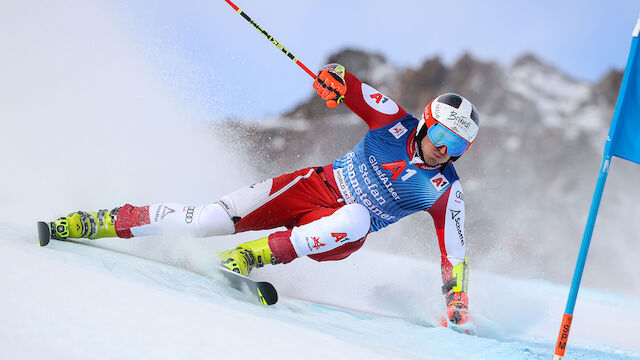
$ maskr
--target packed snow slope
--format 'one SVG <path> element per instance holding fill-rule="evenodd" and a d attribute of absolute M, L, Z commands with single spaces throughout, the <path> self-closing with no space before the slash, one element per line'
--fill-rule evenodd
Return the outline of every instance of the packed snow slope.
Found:
<path fill-rule="evenodd" d="M 257 354 L 266 359 L 511 359 L 550 359 L 567 289 L 547 282 L 515 280 L 495 275 L 475 273 L 471 308 L 476 319 L 476 336 L 467 335 L 436 326 L 443 299 L 438 292 L 438 269 L 436 265 L 362 250 L 344 262 L 323 264 L 301 261 L 288 267 L 276 266 L 253 273 L 256 278 L 271 280 L 280 289 L 281 301 L 270 307 L 259 305 L 255 299 L 230 288 L 213 271 L 204 276 L 175 267 L 88 245 L 54 241 L 46 248 L 38 248 L 33 230 L 2 225 L 0 232 L 0 284 L 3 294 L 0 298 L 0 352 L 5 359 L 187 359 L 254 358 Z M 640 359 L 640 348 L 633 325 L 622 319 L 637 319 L 640 315 L 640 303 L 629 298 L 583 289 L 572 330 L 568 359 Z"/>

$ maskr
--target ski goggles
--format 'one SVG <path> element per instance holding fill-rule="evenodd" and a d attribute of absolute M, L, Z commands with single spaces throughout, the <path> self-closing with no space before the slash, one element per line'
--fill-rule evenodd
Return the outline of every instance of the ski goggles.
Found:
<path fill-rule="evenodd" d="M 451 156 L 459 156 L 463 154 L 470 145 L 470 143 L 441 124 L 437 123 L 429 127 L 429 128 L 427 133 L 431 141 L 436 147 L 445 146 L 447 147 L 447 154 Z"/>

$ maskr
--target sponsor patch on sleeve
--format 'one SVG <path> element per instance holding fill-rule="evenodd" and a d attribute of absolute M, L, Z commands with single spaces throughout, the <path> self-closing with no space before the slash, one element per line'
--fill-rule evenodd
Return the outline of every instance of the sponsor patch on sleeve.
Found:
<path fill-rule="evenodd" d="M 374 88 L 364 83 L 362 83 L 361 91 L 365 101 L 370 107 L 383 114 L 391 115 L 396 114 L 399 110 L 399 106 L 392 100 Z"/>

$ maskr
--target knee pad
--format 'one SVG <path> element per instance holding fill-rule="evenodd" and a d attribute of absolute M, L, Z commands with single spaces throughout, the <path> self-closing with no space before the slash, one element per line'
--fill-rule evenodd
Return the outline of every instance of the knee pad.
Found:
<path fill-rule="evenodd" d="M 273 196 L 271 192 L 273 182 L 272 178 L 264 181 L 247 186 L 239 189 L 222 197 L 218 203 L 226 210 L 230 218 L 235 218 L 239 219 L 251 213 L 269 201 Z"/>
<path fill-rule="evenodd" d="M 291 243 L 298 256 L 302 256 L 327 252 L 348 243 L 357 241 L 365 237 L 369 232 L 371 221 L 369 212 L 362 204 L 350 204 L 344 206 L 337 210 L 332 214 L 307 224 L 295 227 L 291 230 Z"/>
<path fill-rule="evenodd" d="M 234 223 L 220 203 L 213 203 L 201 207 L 198 219 L 198 230 L 199 236 L 204 237 L 223 235 L 227 235 L 235 233 L 235 228 Z"/>

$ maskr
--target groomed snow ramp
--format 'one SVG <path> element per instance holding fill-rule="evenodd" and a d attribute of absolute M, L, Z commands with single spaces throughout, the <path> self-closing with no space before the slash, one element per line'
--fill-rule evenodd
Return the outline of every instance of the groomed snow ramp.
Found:
<path fill-rule="evenodd" d="M 394 296 L 404 289 L 401 299 L 411 295 L 416 282 L 399 274 L 393 286 L 388 285 L 385 277 L 358 292 L 377 294 L 379 302 L 360 299 L 336 285 L 333 291 L 326 283 L 318 282 L 320 289 L 296 293 L 283 284 L 284 293 L 277 304 L 269 307 L 258 304 L 253 298 L 230 288 L 220 278 L 200 275 L 175 267 L 88 245 L 53 241 L 45 248 L 38 248 L 35 239 L 4 229 L 0 242 L 0 263 L 2 267 L 0 307 L 0 351 L 5 359 L 151 359 L 252 358 L 257 351 L 265 358 L 282 359 L 443 359 L 547 359 L 552 356 L 555 332 L 542 333 L 556 326 L 557 311 L 544 308 L 559 308 L 566 288 L 539 281 L 510 280 L 488 275 L 476 274 L 474 288 L 498 294 L 496 286 L 514 294 L 509 301 L 484 302 L 490 295 L 477 295 L 472 304 L 478 313 L 478 336 L 470 336 L 430 325 L 438 320 L 429 313 L 406 315 L 401 313 L 420 301 L 394 302 Z M 616 335 L 623 346 L 605 345 L 591 341 L 595 336 L 605 340 L 618 319 L 638 319 L 638 302 L 620 296 L 587 290 L 581 294 L 582 303 L 566 358 L 579 359 L 640 359 L 638 345 L 633 343 L 638 334 L 620 332 Z M 342 266 L 351 267 L 355 261 L 362 270 L 371 262 L 402 262 L 416 271 L 418 278 L 437 269 L 435 265 L 412 263 L 386 255 L 363 251 L 359 259 L 342 262 Z M 501 308 L 508 313 L 518 306 L 522 329 L 511 331 L 515 324 L 500 318 L 489 319 L 486 315 L 500 314 Z M 328 266 L 324 276 L 336 276 L 345 270 Z M 293 298 L 294 296 L 315 297 L 324 304 Z M 302 264 L 290 270 L 313 266 L 319 270 L 318 264 Z M 283 275 L 272 272 L 264 272 L 280 281 Z M 554 300 L 541 304 L 539 294 Z M 421 267 L 434 267 L 425 271 L 416 269 Z M 425 306 L 431 306 L 432 301 L 424 300 Z M 590 327 L 585 335 L 585 323 Z"/>

